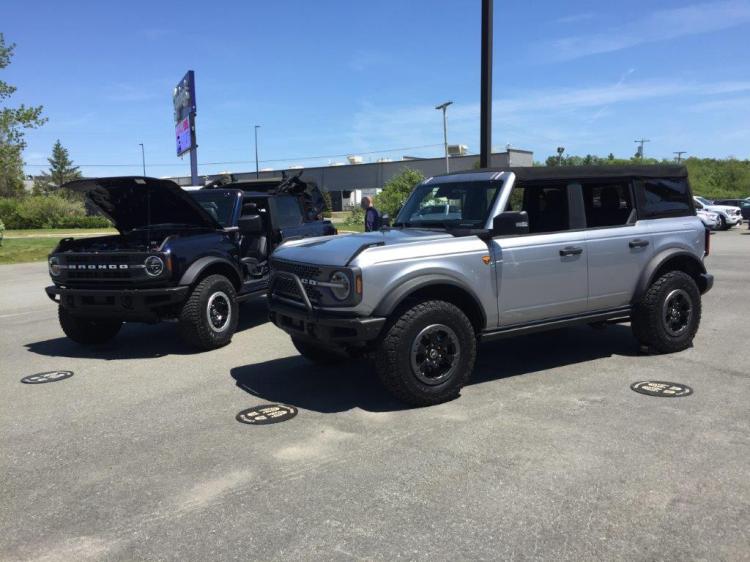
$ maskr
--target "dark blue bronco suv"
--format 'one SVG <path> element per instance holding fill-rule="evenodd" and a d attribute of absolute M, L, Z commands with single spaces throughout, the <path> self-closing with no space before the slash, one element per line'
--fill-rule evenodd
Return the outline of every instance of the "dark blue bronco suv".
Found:
<path fill-rule="evenodd" d="M 80 239 L 64 238 L 49 256 L 49 271 L 54 284 L 46 288 L 47 295 L 59 305 L 59 318 L 62 329 L 69 338 L 81 344 L 97 344 L 113 339 L 125 321 L 154 323 L 163 320 L 177 321 L 179 332 L 188 343 L 202 349 L 211 349 L 230 343 L 238 322 L 238 303 L 266 293 L 268 285 L 268 255 L 285 239 L 336 234 L 330 221 L 322 220 L 323 198 L 315 185 L 303 182 L 298 176 L 278 181 L 234 182 L 187 192 L 170 180 L 141 177 L 122 177 L 80 180 L 66 184 L 69 188 L 85 193 L 87 204 L 92 204 L 110 219 L 119 232 L 115 235 Z"/>

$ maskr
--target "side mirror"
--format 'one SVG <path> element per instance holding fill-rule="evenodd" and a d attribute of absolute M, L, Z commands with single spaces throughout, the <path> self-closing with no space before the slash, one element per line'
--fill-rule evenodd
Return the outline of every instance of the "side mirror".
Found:
<path fill-rule="evenodd" d="M 529 231 L 528 215 L 526 211 L 506 211 L 496 216 L 493 221 L 492 234 L 494 236 L 527 234 Z"/>
<path fill-rule="evenodd" d="M 392 226 L 391 225 L 391 219 L 389 215 L 388 214 L 385 214 L 381 215 L 381 226 L 388 227 Z"/>
<path fill-rule="evenodd" d="M 263 230 L 262 218 L 258 215 L 246 215 L 240 217 L 238 220 L 238 227 L 241 233 L 250 235 L 261 234 Z"/>

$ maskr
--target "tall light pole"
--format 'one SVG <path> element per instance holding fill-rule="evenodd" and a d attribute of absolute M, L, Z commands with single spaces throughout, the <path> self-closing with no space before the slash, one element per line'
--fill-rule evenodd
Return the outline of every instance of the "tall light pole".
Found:
<path fill-rule="evenodd" d="M 139 143 L 142 153 L 142 162 L 143 176 L 146 177 L 145 157 L 145 152 L 144 145 L 143 143 Z"/>
<path fill-rule="evenodd" d="M 448 152 L 447 129 L 447 117 L 446 113 L 447 107 L 454 103 L 452 101 L 448 101 L 435 107 L 436 110 L 442 110 L 443 116 L 444 139 L 445 161 L 446 169 L 446 173 L 449 173 L 449 156 Z"/>
<path fill-rule="evenodd" d="M 480 96 L 480 168 L 486 168 L 490 166 L 491 160 L 492 90 L 492 65 L 493 43 L 493 0 L 482 0 L 481 43 L 481 73 Z"/>
<path fill-rule="evenodd" d="M 261 126 L 256 124 L 254 127 L 255 139 L 255 151 L 256 173 L 256 179 L 260 178 L 259 177 L 259 171 L 258 148 L 258 130 Z"/>

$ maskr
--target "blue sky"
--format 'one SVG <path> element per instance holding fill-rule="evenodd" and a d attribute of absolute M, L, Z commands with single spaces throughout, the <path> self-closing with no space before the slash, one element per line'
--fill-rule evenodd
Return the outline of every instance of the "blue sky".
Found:
<path fill-rule="evenodd" d="M 253 124 L 260 124 L 260 167 L 310 166 L 345 160 L 346 154 L 363 154 L 365 161 L 409 155 L 440 156 L 443 123 L 435 105 L 449 99 L 456 103 L 449 109 L 449 141 L 478 150 L 479 96 L 480 0 L 345 2 L 341 1 L 211 2 L 68 2 L 5 0 L 0 28 L 8 41 L 17 43 L 16 57 L 1 77 L 19 88 L 11 103 L 44 104 L 49 123 L 27 135 L 27 172 L 38 172 L 58 137 L 87 176 L 140 174 L 140 142 L 145 143 L 148 175 L 189 175 L 189 162 L 174 155 L 171 91 L 187 69 L 196 70 L 199 173 L 254 170 Z M 750 0 L 709 2 L 495 2 L 493 148 L 502 150 L 506 144 L 532 150 L 539 161 L 563 144 L 570 153 L 631 156 L 635 149 L 634 139 L 647 137 L 646 155 L 669 158 L 678 149 L 699 156 L 749 158 L 750 146 Z"/>

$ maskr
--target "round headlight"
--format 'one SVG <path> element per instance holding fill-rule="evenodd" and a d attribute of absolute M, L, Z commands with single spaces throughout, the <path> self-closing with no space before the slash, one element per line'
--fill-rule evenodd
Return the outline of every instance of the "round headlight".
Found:
<path fill-rule="evenodd" d="M 331 275 L 330 282 L 335 285 L 330 288 L 335 298 L 342 301 L 347 299 L 350 295 L 351 291 L 351 283 L 348 276 L 343 271 L 336 271 Z"/>
<path fill-rule="evenodd" d="M 52 276 L 59 276 L 61 271 L 58 257 L 51 257 L 48 261 L 49 267 L 49 271 Z"/>
<path fill-rule="evenodd" d="M 148 275 L 154 277 L 161 275 L 164 270 L 164 262 L 160 257 L 156 256 L 149 256 L 145 261 L 145 270 Z"/>

